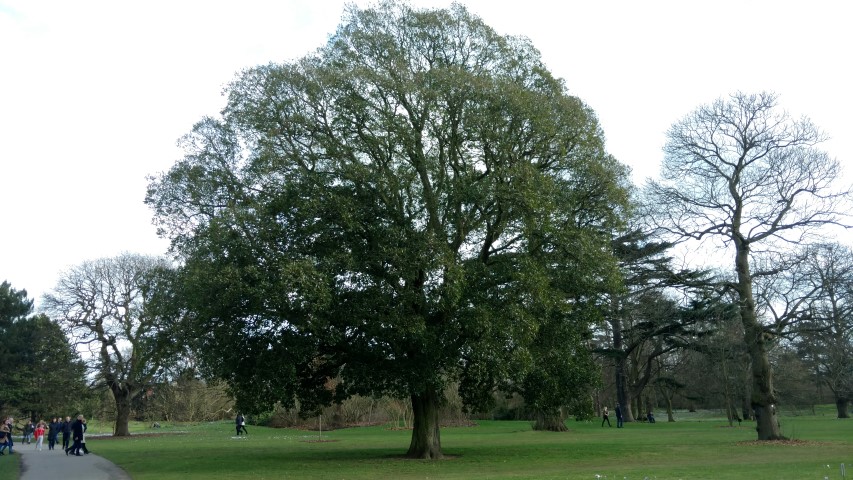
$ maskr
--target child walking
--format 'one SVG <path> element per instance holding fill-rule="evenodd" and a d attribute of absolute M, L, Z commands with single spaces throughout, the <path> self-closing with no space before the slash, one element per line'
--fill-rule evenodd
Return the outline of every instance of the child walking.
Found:
<path fill-rule="evenodd" d="M 40 421 L 36 427 L 34 432 L 34 436 L 36 440 L 36 447 L 38 451 L 42 451 L 43 441 L 44 436 L 45 432 L 45 425 L 43 421 Z"/>

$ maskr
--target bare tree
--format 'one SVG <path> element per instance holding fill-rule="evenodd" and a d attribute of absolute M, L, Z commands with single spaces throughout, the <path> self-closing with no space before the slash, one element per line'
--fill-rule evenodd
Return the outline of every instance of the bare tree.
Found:
<path fill-rule="evenodd" d="M 796 344 L 801 358 L 805 358 L 811 363 L 819 381 L 828 387 L 833 394 L 837 409 L 837 418 L 849 418 L 847 407 L 853 395 L 853 252 L 850 248 L 834 243 L 819 245 L 811 250 L 807 264 L 807 270 L 810 274 L 811 283 L 803 288 L 815 289 L 820 293 L 811 299 L 807 316 L 798 332 Z"/>
<path fill-rule="evenodd" d="M 177 347 L 164 333 L 160 320 L 146 311 L 146 298 L 156 279 L 158 270 L 169 267 L 163 259 L 133 254 L 124 254 L 117 257 L 85 262 L 65 272 L 52 292 L 45 296 L 44 307 L 58 323 L 63 326 L 89 365 L 94 379 L 105 384 L 112 393 L 116 403 L 115 436 L 129 436 L 128 424 L 132 398 L 143 390 L 160 372 Z"/>
<path fill-rule="evenodd" d="M 806 118 L 796 119 L 778 108 L 777 95 L 770 93 L 748 94 L 740 92 L 701 107 L 672 126 L 668 132 L 660 181 L 649 181 L 647 190 L 659 229 L 682 240 L 715 240 L 734 251 L 735 279 L 723 285 L 736 291 L 744 336 L 751 362 L 752 384 L 751 405 L 756 415 L 758 440 L 782 439 L 776 415 L 772 368 L 767 354 L 773 331 L 758 313 L 753 288 L 753 278 L 779 273 L 777 267 L 753 269 L 754 258 L 766 252 L 787 250 L 786 245 L 803 242 L 824 225 L 842 225 L 850 190 L 834 188 L 834 182 L 840 175 L 839 163 L 816 147 L 827 138 Z"/>

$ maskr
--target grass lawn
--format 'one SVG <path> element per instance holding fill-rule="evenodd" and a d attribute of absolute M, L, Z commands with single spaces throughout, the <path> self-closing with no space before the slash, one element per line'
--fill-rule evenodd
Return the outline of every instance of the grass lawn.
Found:
<path fill-rule="evenodd" d="M 447 459 L 439 461 L 406 460 L 400 457 L 408 448 L 411 432 L 377 427 L 366 427 L 324 432 L 320 443 L 316 432 L 249 426 L 249 437 L 234 437 L 233 424 L 224 422 L 188 426 L 166 425 L 161 430 L 137 430 L 134 437 L 120 439 L 87 437 L 88 448 L 122 466 L 135 479 L 380 479 L 492 479 L 501 478 L 524 479 L 739 479 L 762 480 L 841 479 L 840 465 L 844 462 L 850 471 L 846 477 L 853 479 L 853 420 L 836 420 L 829 410 L 816 415 L 782 416 L 782 433 L 795 441 L 787 443 L 756 443 L 753 423 L 731 428 L 723 419 L 711 416 L 680 414 L 675 423 L 667 423 L 664 416 L 656 424 L 632 423 L 622 429 L 601 427 L 598 422 L 569 422 L 569 433 L 533 432 L 528 421 L 480 421 L 476 427 L 442 428 L 442 447 Z"/>
<path fill-rule="evenodd" d="M 0 480 L 14 480 L 18 479 L 20 470 L 20 455 L 9 455 L 7 449 L 4 456 L 0 457 Z"/>

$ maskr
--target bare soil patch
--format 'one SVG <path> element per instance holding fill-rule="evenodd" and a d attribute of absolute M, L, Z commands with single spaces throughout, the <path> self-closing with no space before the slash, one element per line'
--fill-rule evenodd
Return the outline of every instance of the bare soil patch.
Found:
<path fill-rule="evenodd" d="M 788 439 L 784 440 L 759 440 L 738 442 L 737 445 L 742 446 L 808 446 L 819 446 L 830 445 L 830 442 L 822 442 L 805 440 L 795 439 Z"/>

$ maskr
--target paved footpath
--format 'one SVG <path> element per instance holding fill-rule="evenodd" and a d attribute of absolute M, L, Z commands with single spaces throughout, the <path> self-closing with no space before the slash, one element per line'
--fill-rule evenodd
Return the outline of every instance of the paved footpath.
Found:
<path fill-rule="evenodd" d="M 48 451 L 46 441 L 42 451 L 37 451 L 35 444 L 21 444 L 17 441 L 14 446 L 15 455 L 21 455 L 21 473 L 20 480 L 43 480 L 47 479 L 62 480 L 131 480 L 130 476 L 123 470 L 116 465 L 104 458 L 94 454 L 80 456 L 66 455 L 60 445 L 52 451 Z"/>

